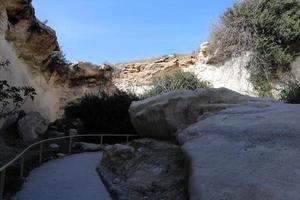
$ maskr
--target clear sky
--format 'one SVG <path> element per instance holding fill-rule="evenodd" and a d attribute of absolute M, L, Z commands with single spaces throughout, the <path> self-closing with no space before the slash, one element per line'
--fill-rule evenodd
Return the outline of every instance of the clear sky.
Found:
<path fill-rule="evenodd" d="M 42 21 L 48 20 L 48 25 L 56 30 L 60 45 L 65 53 L 68 60 L 72 61 L 79 60 L 90 61 L 98 64 L 105 61 L 114 63 L 149 57 L 174 53 L 187 53 L 191 52 L 199 47 L 200 43 L 207 40 L 212 24 L 216 21 L 223 10 L 231 5 L 234 0 L 33 0 L 33 4 L 36 10 L 37 17 Z"/>

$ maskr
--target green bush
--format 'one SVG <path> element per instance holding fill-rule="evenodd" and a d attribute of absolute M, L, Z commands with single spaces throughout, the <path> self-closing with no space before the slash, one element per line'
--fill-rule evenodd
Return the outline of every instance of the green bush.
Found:
<path fill-rule="evenodd" d="M 111 95 L 105 93 L 95 94 L 88 94 L 84 96 L 77 102 L 73 103 L 65 108 L 65 115 L 69 122 L 79 118 L 83 123 L 83 133 L 109 133 L 116 132 L 133 133 L 134 131 L 133 127 L 131 123 L 128 111 L 132 101 L 139 100 L 136 96 L 125 92 L 119 91 Z"/>
<path fill-rule="evenodd" d="M 288 103 L 295 104 L 300 104 L 300 83 L 289 83 L 280 93 L 280 99 Z"/>
<path fill-rule="evenodd" d="M 184 72 L 181 70 L 177 70 L 168 74 L 159 76 L 154 78 L 152 82 L 153 88 L 146 92 L 146 96 L 153 96 L 177 90 L 184 90 L 182 89 L 190 90 L 194 90 L 198 88 L 204 88 L 209 87 L 209 83 L 208 82 L 199 80 L 193 73 L 188 72 Z"/>
<path fill-rule="evenodd" d="M 252 61 L 249 67 L 253 82 L 257 90 L 263 90 L 267 87 L 261 86 L 261 80 L 263 76 L 264 81 L 271 79 L 277 78 L 277 72 L 290 71 L 290 65 L 300 50 L 300 0 L 244 0 L 236 3 L 230 8 L 225 11 L 221 18 L 220 24 L 213 30 L 211 40 L 211 53 L 217 53 L 219 57 L 226 59 L 235 55 L 240 55 L 247 51 L 253 51 Z"/>

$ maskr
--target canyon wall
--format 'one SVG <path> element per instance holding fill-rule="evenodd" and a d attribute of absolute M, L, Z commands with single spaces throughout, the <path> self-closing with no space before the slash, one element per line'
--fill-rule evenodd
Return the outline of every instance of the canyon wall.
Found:
<path fill-rule="evenodd" d="M 249 80 L 250 75 L 247 70 L 247 65 L 250 58 L 250 54 L 246 54 L 241 57 L 233 58 L 220 65 L 212 64 L 211 63 L 212 58 L 206 54 L 206 49 L 209 43 L 204 43 L 199 50 L 191 54 L 183 55 L 178 55 L 174 54 L 161 57 L 117 65 L 119 72 L 113 81 L 115 85 L 119 88 L 141 94 L 151 87 L 151 80 L 153 77 L 168 73 L 172 71 L 180 69 L 186 71 L 196 74 L 199 79 L 210 82 L 212 87 L 225 87 L 240 93 L 252 96 L 257 96 L 257 94 Z"/>
<path fill-rule="evenodd" d="M 30 1 L 20 0 L 0 1 L 0 61 L 9 61 L 9 65 L 6 70 L 1 69 L 0 79 L 8 80 L 9 84 L 16 86 L 30 86 L 36 89 L 37 95 L 34 101 L 27 101 L 23 108 L 26 111 L 38 111 L 47 119 L 54 120 L 62 114 L 61 109 L 66 104 L 87 92 L 97 91 L 99 87 L 105 85 L 106 89 L 113 90 L 114 88 L 110 82 L 112 73 L 110 67 L 105 65 L 96 65 L 86 62 L 79 62 L 71 64 L 65 63 L 61 57 L 62 54 L 58 43 L 55 31 L 40 21 L 35 17 L 35 13 Z"/>
<path fill-rule="evenodd" d="M 0 14 L 1 18 L 0 25 L 0 60 L 4 61 L 8 60 L 10 63 L 6 70 L 1 69 L 0 78 L 3 79 L 8 80 L 11 85 L 16 86 L 31 86 L 35 88 L 38 94 L 34 102 L 27 101 L 23 108 L 26 110 L 32 110 L 41 112 L 43 116 L 50 119 L 54 119 L 56 116 L 55 110 L 57 110 L 59 105 L 55 88 L 51 87 L 47 79 L 42 72 L 42 67 L 47 65 L 48 56 L 59 47 L 56 41 L 55 32 L 46 26 L 40 27 L 40 32 L 44 31 L 44 33 L 37 33 L 29 31 L 31 26 L 34 24 L 38 26 L 42 24 L 35 20 L 33 8 L 24 1 L 6 1 L 0 3 Z"/>
<path fill-rule="evenodd" d="M 151 88 L 151 81 L 153 77 L 165 74 L 178 69 L 194 73 L 199 79 L 209 82 L 213 88 L 217 88 L 224 87 L 245 95 L 255 97 L 259 96 L 259 92 L 255 90 L 254 86 L 250 80 L 250 74 L 248 70 L 248 66 L 251 58 L 251 52 L 247 52 L 240 56 L 231 58 L 221 63 L 215 55 L 210 55 L 207 51 L 210 43 L 206 42 L 201 45 L 199 49 L 191 54 L 181 55 L 173 54 L 160 57 L 119 64 L 116 67 L 118 72 L 112 81 L 118 88 L 140 94 Z M 286 72 L 278 75 L 278 79 L 270 81 L 272 88 L 271 92 L 274 97 L 278 97 L 279 91 L 289 82 L 295 80 L 300 80 L 300 57 L 299 55 L 291 65 L 291 72 Z"/>
<path fill-rule="evenodd" d="M 249 74 L 246 68 L 249 60 L 249 53 L 239 58 L 234 58 L 220 65 L 213 64 L 215 58 L 207 53 L 208 43 L 204 43 L 198 50 L 191 54 L 181 55 L 177 54 L 113 65 L 104 64 L 96 65 L 86 62 L 78 62 L 71 64 L 64 61 L 62 55 L 57 39 L 55 31 L 37 19 L 30 0 L 9 0 L 11 1 L 0 1 L 0 61 L 9 60 L 10 64 L 7 70 L 1 70 L 0 79 L 4 79 L 8 80 L 10 84 L 17 86 L 31 86 L 36 89 L 37 95 L 34 101 L 28 101 L 22 109 L 29 111 L 38 111 L 46 118 L 54 120 L 62 115 L 62 108 L 69 102 L 81 96 L 86 93 L 96 92 L 100 89 L 110 92 L 117 89 L 125 90 L 140 94 L 151 88 L 151 79 L 156 76 L 164 74 L 179 69 L 195 73 L 201 79 L 210 82 L 213 87 L 225 87 L 240 93 L 252 96 L 257 96 L 257 92 L 253 89 L 253 85 L 248 81 Z M 300 57 L 292 64 L 292 73 L 299 81 L 300 77 Z M 281 85 L 277 83 L 273 85 Z"/>

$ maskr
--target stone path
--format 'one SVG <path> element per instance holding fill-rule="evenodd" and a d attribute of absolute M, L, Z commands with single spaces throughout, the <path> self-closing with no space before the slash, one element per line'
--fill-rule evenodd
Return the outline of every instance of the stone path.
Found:
<path fill-rule="evenodd" d="M 31 172 L 23 186 L 22 190 L 17 193 L 11 200 L 109 200 L 111 199 L 96 170 L 96 168 L 102 158 L 102 154 L 99 152 L 94 152 L 92 153 L 85 153 L 68 156 L 64 158 L 47 162 L 40 167 Z"/>

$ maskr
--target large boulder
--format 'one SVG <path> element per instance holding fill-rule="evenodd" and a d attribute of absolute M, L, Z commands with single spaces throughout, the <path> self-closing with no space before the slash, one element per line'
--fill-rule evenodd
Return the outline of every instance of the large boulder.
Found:
<path fill-rule="evenodd" d="M 247 104 L 252 101 L 253 102 L 260 101 L 251 97 L 245 96 L 225 88 L 213 89 L 215 88 L 206 88 L 204 89 L 200 89 L 193 91 L 177 91 L 145 99 L 144 101 L 133 102 L 129 110 L 132 122 L 135 128 L 142 137 L 147 137 L 165 140 L 175 140 L 176 138 L 174 133 L 178 130 L 187 127 L 187 126 L 207 117 L 212 114 L 224 109 L 231 107 L 239 106 Z"/>
<path fill-rule="evenodd" d="M 269 103 L 269 105 L 263 104 L 251 105 L 224 110 L 211 117 L 192 125 L 180 133 L 178 137 L 186 156 L 190 162 L 189 188 L 191 200 L 214 200 L 219 199 L 242 200 L 281 200 L 285 199 L 292 200 L 300 200 L 300 105 L 293 105 L 277 103 Z"/>
<path fill-rule="evenodd" d="M 234 92 L 222 88 L 220 89 L 202 89 L 194 92 L 190 91 L 175 92 L 133 103 L 130 110 L 133 124 L 142 136 L 170 140 L 176 138 L 183 150 L 189 165 L 189 195 L 191 200 L 214 200 L 219 199 L 242 200 L 281 200 L 285 199 L 294 200 L 300 200 L 300 105 L 292 105 L 268 100 L 256 99 L 240 95 Z"/>
<path fill-rule="evenodd" d="M 131 142 L 127 145 L 117 144 L 112 146 L 108 146 L 104 151 L 102 161 L 98 168 L 98 171 L 111 194 L 114 199 L 130 200 L 135 199 L 140 199 L 155 200 L 159 199 L 164 200 L 182 200 L 187 199 L 187 171 L 185 161 L 182 150 L 179 146 L 166 142 L 162 142 L 151 139 L 142 139 Z"/>
<path fill-rule="evenodd" d="M 18 121 L 18 129 L 19 133 L 25 144 L 29 144 L 35 141 L 44 136 L 48 128 L 49 121 L 43 118 L 40 113 L 36 112 L 30 112 L 24 117 Z"/>

